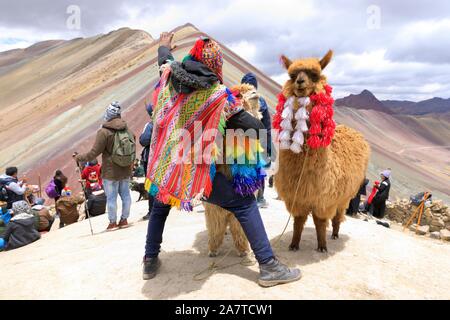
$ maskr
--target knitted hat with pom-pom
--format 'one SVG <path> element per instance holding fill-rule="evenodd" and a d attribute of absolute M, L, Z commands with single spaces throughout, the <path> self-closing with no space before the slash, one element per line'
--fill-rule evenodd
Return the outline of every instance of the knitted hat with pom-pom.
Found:
<path fill-rule="evenodd" d="M 190 60 L 194 60 L 202 63 L 207 66 L 210 70 L 216 74 L 222 84 L 223 82 L 223 75 L 222 71 L 223 61 L 223 54 L 221 49 L 219 45 L 215 41 L 205 37 L 200 37 L 202 38 L 198 39 L 189 53 L 182 61 Z"/>

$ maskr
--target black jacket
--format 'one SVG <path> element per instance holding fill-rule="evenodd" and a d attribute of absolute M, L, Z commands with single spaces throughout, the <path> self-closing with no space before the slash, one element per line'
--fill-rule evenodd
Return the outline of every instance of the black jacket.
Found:
<path fill-rule="evenodd" d="M 20 195 L 21 194 L 17 194 L 13 191 L 6 188 L 7 196 L 7 209 L 11 209 L 14 202 L 21 201 L 25 199 L 25 198 L 24 194 Z M 4 177 L 0 179 L 0 185 L 4 186 L 8 186 L 11 183 L 18 183 L 18 179 L 12 177 L 6 176 L 2 176 Z"/>
<path fill-rule="evenodd" d="M 230 117 L 227 121 L 227 129 L 243 129 L 244 131 L 248 129 L 255 129 L 259 138 L 259 130 L 265 128 L 264 124 L 259 120 L 255 118 L 251 115 L 245 111 L 241 111 Z M 197 77 L 199 74 L 212 77 L 211 72 L 206 66 L 199 62 L 195 62 L 195 66 L 185 63 L 183 66 L 187 72 L 193 72 Z M 159 66 L 163 65 L 168 61 L 174 61 L 174 58 L 170 51 L 168 47 L 161 46 L 158 50 L 158 62 Z M 186 93 L 193 92 L 192 88 L 186 88 L 181 84 L 177 83 L 173 83 L 175 88 L 179 92 Z M 195 72 L 195 67 L 197 69 Z"/>
<path fill-rule="evenodd" d="M 148 162 L 149 150 L 151 142 L 152 133 L 153 129 L 153 125 L 152 122 L 148 122 L 144 128 L 144 129 L 139 138 L 139 142 L 143 148 L 141 155 L 141 160 L 144 164 Z"/>
<path fill-rule="evenodd" d="M 35 223 L 35 218 L 31 216 L 31 218 L 15 220 L 11 219 L 7 226 L 3 237 L 6 242 L 6 250 L 10 250 L 18 248 L 29 244 L 39 239 L 40 239 L 40 233 L 36 230 Z"/>
<path fill-rule="evenodd" d="M 381 182 L 379 188 L 378 186 L 378 191 L 375 197 L 374 198 L 374 202 L 380 203 L 381 202 L 385 202 L 389 197 L 389 193 L 391 184 L 389 179 L 385 179 L 385 180 Z"/>

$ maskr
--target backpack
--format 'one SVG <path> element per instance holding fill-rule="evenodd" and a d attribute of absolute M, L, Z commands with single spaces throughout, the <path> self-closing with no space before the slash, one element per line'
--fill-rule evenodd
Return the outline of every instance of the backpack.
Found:
<path fill-rule="evenodd" d="M 106 195 L 103 191 L 103 193 L 97 194 L 91 194 L 88 196 L 87 203 L 88 208 L 90 216 L 96 216 L 104 214 L 106 211 Z"/>
<path fill-rule="evenodd" d="M 53 178 L 47 186 L 46 185 L 45 191 L 48 197 L 54 199 L 60 196 L 56 190 L 56 185 L 54 180 Z"/>
<path fill-rule="evenodd" d="M 2 182 L 0 182 L 0 201 L 4 202 L 8 202 L 8 190 L 6 188 L 6 184 L 5 184 Z"/>
<path fill-rule="evenodd" d="M 126 129 L 121 131 L 116 131 L 114 138 L 114 143 L 111 157 L 113 163 L 121 167 L 127 167 L 131 166 L 134 162 L 136 156 L 135 151 L 135 141 L 133 136 Z"/>

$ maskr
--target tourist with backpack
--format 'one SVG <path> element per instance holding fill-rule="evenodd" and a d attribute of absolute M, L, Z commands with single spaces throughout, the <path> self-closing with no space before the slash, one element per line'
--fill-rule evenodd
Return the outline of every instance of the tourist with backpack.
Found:
<path fill-rule="evenodd" d="M 121 107 L 118 102 L 113 102 L 107 108 L 104 119 L 105 121 L 102 126 L 97 132 L 96 139 L 92 148 L 87 154 L 80 154 L 74 153 L 75 161 L 82 162 L 92 161 L 102 154 L 102 166 L 101 175 L 103 182 L 103 186 L 106 194 L 109 223 L 107 227 L 107 231 L 115 230 L 118 228 L 124 228 L 128 226 L 128 219 L 132 202 L 129 185 L 136 153 L 135 138 L 133 134 L 128 128 L 127 124 L 121 117 Z M 120 221 L 117 224 L 117 196 L 120 195 L 122 202 L 122 209 Z"/>
<path fill-rule="evenodd" d="M 0 176 L 0 201 L 7 202 L 7 209 L 11 209 L 14 202 L 21 201 L 25 199 L 25 193 L 27 189 L 26 179 L 18 180 L 18 171 L 17 167 L 9 167 L 5 169 L 5 174 Z"/>

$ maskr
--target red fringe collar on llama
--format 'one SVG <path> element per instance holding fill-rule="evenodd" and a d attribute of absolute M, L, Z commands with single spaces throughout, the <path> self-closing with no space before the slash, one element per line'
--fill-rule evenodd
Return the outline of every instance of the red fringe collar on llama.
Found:
<path fill-rule="evenodd" d="M 305 135 L 308 134 L 306 141 L 307 145 L 312 149 L 324 148 L 329 146 L 334 136 L 336 124 L 333 118 L 334 112 L 333 108 L 334 100 L 331 95 L 332 87 L 328 85 L 324 85 L 325 92 L 313 94 L 309 97 L 296 98 L 294 96 L 287 98 L 281 92 L 278 96 L 278 103 L 273 121 L 273 128 L 280 131 L 279 137 L 281 149 L 289 149 L 296 153 L 301 153 L 305 140 Z M 310 114 L 307 113 L 306 107 L 310 102 L 314 105 Z M 295 98 L 298 102 L 300 107 L 294 115 Z M 295 118 L 297 122 L 296 127 L 292 128 L 292 122 Z M 307 126 L 307 119 L 310 123 L 310 127 Z"/>

